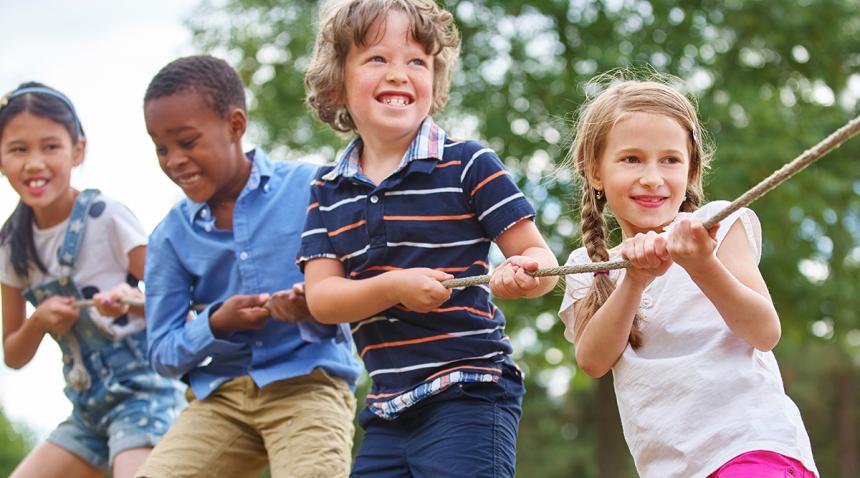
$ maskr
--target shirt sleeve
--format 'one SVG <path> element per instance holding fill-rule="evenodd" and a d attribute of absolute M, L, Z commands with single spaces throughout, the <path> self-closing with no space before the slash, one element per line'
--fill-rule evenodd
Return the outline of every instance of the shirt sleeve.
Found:
<path fill-rule="evenodd" d="M 755 212 L 748 208 L 740 208 L 721 221 L 716 239 L 719 247 L 735 222 L 739 221 L 742 224 L 745 235 L 758 264 L 761 258 L 762 240 L 762 235 L 760 222 Z M 696 217 L 703 221 L 709 217 L 716 214 L 729 205 L 730 201 L 721 201 L 709 202 L 705 207 L 701 209 L 703 217 Z"/>
<path fill-rule="evenodd" d="M 109 201 L 110 215 L 110 229 L 112 233 L 112 239 L 111 244 L 112 252 L 116 260 L 127 269 L 128 267 L 128 253 L 136 247 L 147 245 L 147 236 L 145 230 L 131 210 L 122 203 L 115 201 Z"/>
<path fill-rule="evenodd" d="M 211 304 L 191 321 L 187 318 L 192 298 L 191 293 L 194 278 L 182 265 L 179 254 L 167 238 L 161 238 L 157 230 L 148 249 L 145 273 L 146 319 L 149 344 L 149 357 L 154 370 L 163 375 L 177 377 L 184 375 L 208 357 L 240 352 L 246 345 L 216 338 L 211 330 L 210 315 L 221 304 Z"/>
<path fill-rule="evenodd" d="M 583 273 L 578 274 L 572 274 L 565 276 L 565 291 L 559 311 L 559 317 L 565 325 L 565 338 L 572 343 L 574 342 L 574 329 L 575 323 L 574 304 L 586 296 L 591 286 L 593 274 Z M 564 266 L 573 266 L 582 265 L 590 262 L 584 248 L 573 250 Z"/>
<path fill-rule="evenodd" d="M 27 287 L 27 282 L 15 272 L 12 262 L 10 258 L 11 252 L 9 244 L 4 244 L 0 249 L 0 283 L 20 289 L 23 289 Z"/>
<path fill-rule="evenodd" d="M 309 203 L 303 232 L 301 236 L 301 242 L 296 263 L 303 273 L 306 262 L 314 259 L 323 258 L 338 259 L 338 256 L 328 235 L 328 231 L 323 222 L 320 209 L 319 196 L 319 190 L 320 186 L 318 181 L 314 181 L 311 185 Z"/>
<path fill-rule="evenodd" d="M 535 217 L 534 209 L 516 185 L 511 175 L 495 152 L 489 148 L 482 147 L 472 154 L 463 168 L 461 175 L 461 181 L 464 193 L 472 206 L 487 237 L 494 240 L 509 228 L 523 219 Z"/>

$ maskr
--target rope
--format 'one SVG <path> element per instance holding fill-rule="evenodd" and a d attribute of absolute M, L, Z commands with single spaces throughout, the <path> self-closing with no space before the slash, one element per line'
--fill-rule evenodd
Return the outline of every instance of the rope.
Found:
<path fill-rule="evenodd" d="M 80 309 L 81 308 L 94 306 L 94 301 L 91 299 L 81 299 L 83 300 L 78 300 L 72 303 L 71 307 Z M 144 307 L 144 301 L 140 300 L 122 298 L 119 301 L 120 303 L 131 306 Z"/>
<path fill-rule="evenodd" d="M 705 228 L 709 229 L 736 211 L 750 204 L 781 184 L 852 137 L 860 131 L 860 115 L 834 132 L 810 149 L 806 150 L 799 156 L 776 171 L 736 199 L 723 209 L 707 219 L 704 223 Z M 530 273 L 533 277 L 560 276 L 579 273 L 603 271 L 625 268 L 631 264 L 626 259 L 573 266 L 565 266 L 541 269 Z M 441 283 L 447 288 L 457 288 L 490 283 L 491 275 L 481 275 L 448 280 Z"/>
<path fill-rule="evenodd" d="M 119 300 L 120 303 L 134 307 L 144 307 L 144 300 L 123 298 Z M 73 302 L 71 306 L 75 308 L 93 307 L 95 302 L 91 299 L 84 299 Z M 199 312 L 205 310 L 208 304 L 192 304 L 190 308 L 192 311 Z M 265 308 L 271 310 L 268 300 L 263 306 Z"/>

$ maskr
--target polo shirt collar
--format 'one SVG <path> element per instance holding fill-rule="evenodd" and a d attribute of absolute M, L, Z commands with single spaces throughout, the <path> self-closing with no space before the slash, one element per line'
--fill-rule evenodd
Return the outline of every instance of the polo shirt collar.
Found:
<path fill-rule="evenodd" d="M 428 159 L 438 161 L 442 159 L 446 137 L 446 132 L 440 127 L 428 115 L 422 123 L 416 135 L 393 174 L 405 168 L 411 163 L 417 160 Z M 363 145 L 361 137 L 356 137 L 341 153 L 335 166 L 331 171 L 322 177 L 323 180 L 330 181 L 355 177 L 360 171 L 360 157 Z"/>

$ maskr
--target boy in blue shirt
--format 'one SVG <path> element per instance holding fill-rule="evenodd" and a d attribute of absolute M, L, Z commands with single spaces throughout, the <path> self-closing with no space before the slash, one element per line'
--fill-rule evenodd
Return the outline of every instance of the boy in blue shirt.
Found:
<path fill-rule="evenodd" d="M 191 401 L 137 475 L 150 477 L 201 476 L 257 477 L 268 461 L 273 477 L 345 476 L 350 467 L 355 399 L 350 391 L 360 369 L 348 338 L 336 327 L 313 323 L 304 300 L 300 272 L 291 261 L 297 251 L 308 198 L 307 187 L 317 168 L 310 164 L 270 161 L 260 149 L 244 153 L 241 142 L 247 123 L 243 85 L 236 72 L 224 61 L 208 56 L 179 58 L 164 67 L 151 81 L 144 99 L 145 121 L 163 170 L 188 196 L 174 206 L 150 237 L 145 279 L 146 305 L 150 358 L 155 370 L 167 376 L 185 376 L 190 385 Z M 192 304 L 206 304 L 191 321 L 186 319 Z"/>
<path fill-rule="evenodd" d="M 520 371 L 509 357 L 511 345 L 504 333 L 504 317 L 489 299 L 491 291 L 497 298 L 534 297 L 547 293 L 556 285 L 556 278 L 534 278 L 525 272 L 558 264 L 533 223 L 534 212 L 494 152 L 477 142 L 451 139 L 429 116 L 444 107 L 460 40 L 450 12 L 440 9 L 433 0 L 360 0 L 334 3 L 320 14 L 320 27 L 313 58 L 305 78 L 309 103 L 321 119 L 337 130 L 359 134 L 341 154 L 336 166 L 321 169 L 311 187 L 311 198 L 298 261 L 306 273 L 308 305 L 321 323 L 352 323 L 352 333 L 373 385 L 359 419 L 366 433 L 352 472 L 352 477 L 437 476 L 492 477 L 514 476 L 517 432 L 524 390 Z M 491 284 L 449 291 L 439 282 L 453 277 L 483 274 L 488 270 L 487 255 L 492 240 L 508 258 L 494 271 Z"/>

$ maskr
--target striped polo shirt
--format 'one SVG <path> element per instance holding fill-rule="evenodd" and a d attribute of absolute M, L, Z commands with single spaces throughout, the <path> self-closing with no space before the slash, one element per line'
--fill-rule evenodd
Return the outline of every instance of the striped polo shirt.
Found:
<path fill-rule="evenodd" d="M 518 222 L 536 214 L 494 151 L 476 142 L 453 140 L 428 117 L 423 123 L 398 168 L 377 186 L 361 173 L 359 166 L 362 144 L 359 137 L 344 150 L 336 165 L 321 168 L 311 186 L 311 198 L 297 263 L 301 266 L 317 257 L 341 260 L 346 276 L 357 281 L 393 270 L 420 267 L 437 269 L 462 277 L 489 273 L 488 254 L 491 241 Z M 381 418 L 392 419 L 415 403 L 460 382 L 495 382 L 501 376 L 501 365 L 513 350 L 504 330 L 505 317 L 491 301 L 487 286 L 475 286 L 454 290 L 450 300 L 428 313 L 416 313 L 399 305 L 351 325 L 358 352 L 373 382 L 367 401 L 368 408 Z"/>

